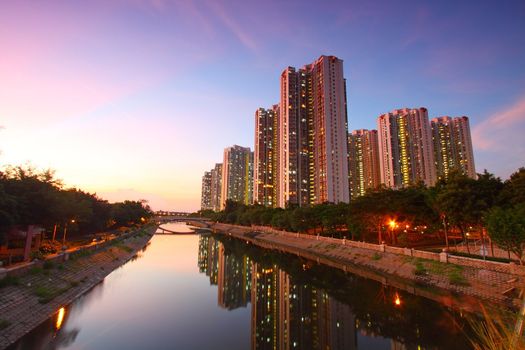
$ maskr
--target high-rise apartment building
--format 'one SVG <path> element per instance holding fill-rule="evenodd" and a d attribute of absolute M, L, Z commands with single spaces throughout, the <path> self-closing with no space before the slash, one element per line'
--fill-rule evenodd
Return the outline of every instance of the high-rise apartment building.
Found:
<path fill-rule="evenodd" d="M 349 168 L 350 193 L 352 199 L 365 194 L 367 190 L 379 187 L 381 183 L 379 157 L 378 135 L 377 130 L 370 130 L 363 129 L 359 130 L 355 130 L 348 136 Z"/>
<path fill-rule="evenodd" d="M 221 208 L 222 199 L 221 201 L 222 189 L 222 163 L 217 163 L 211 171 L 211 191 L 210 189 L 211 195 L 211 209 L 218 212 Z"/>
<path fill-rule="evenodd" d="M 380 151 L 380 160 L 381 182 L 389 187 L 397 189 L 422 181 L 428 186 L 434 185 L 436 181 L 436 175 L 430 125 L 428 118 L 428 112 L 426 108 L 419 108 L 413 109 L 403 108 L 378 116 L 378 136 Z"/>
<path fill-rule="evenodd" d="M 202 178 L 201 195 L 201 210 L 207 210 L 212 209 L 211 200 L 211 179 L 212 181 L 211 172 L 206 170 Z"/>
<path fill-rule="evenodd" d="M 278 190 L 277 177 L 278 126 L 279 106 L 275 105 L 270 109 L 259 108 L 255 113 L 255 133 L 254 156 L 253 202 L 270 207 L 276 206 L 277 188 Z"/>
<path fill-rule="evenodd" d="M 227 199 L 246 204 L 253 204 L 253 154 L 249 147 L 243 147 L 236 145 L 225 149 L 224 154 L 222 172 L 221 208 L 223 210 Z"/>
<path fill-rule="evenodd" d="M 434 149 L 434 157 L 437 173 L 437 177 L 446 179 L 451 171 L 456 170 L 472 178 L 476 178 L 473 150 L 469 123 L 469 119 L 465 116 L 452 118 L 447 116 L 431 119 L 432 138 Z"/>
<path fill-rule="evenodd" d="M 328 202 L 349 202 L 348 180 L 346 90 L 343 72 L 343 61 L 334 56 L 321 56 L 319 59 L 297 71 L 294 67 L 287 67 L 281 75 L 281 94 L 279 124 L 279 147 L 277 168 L 278 176 L 278 206 L 283 207 L 289 204 L 307 205 Z"/>

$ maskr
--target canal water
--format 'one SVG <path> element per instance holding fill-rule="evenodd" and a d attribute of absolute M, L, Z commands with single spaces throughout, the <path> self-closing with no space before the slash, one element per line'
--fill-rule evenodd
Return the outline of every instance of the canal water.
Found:
<path fill-rule="evenodd" d="M 158 234 L 153 237 L 149 245 L 132 260 L 110 274 L 105 280 L 72 304 L 60 310 L 52 317 L 15 344 L 10 349 L 358 349 L 408 350 L 413 349 L 470 349 L 467 337 L 471 335 L 465 313 L 441 305 L 437 302 L 407 293 L 371 280 L 319 265 L 300 258 L 261 249 L 242 241 L 213 235 L 168 235 Z M 181 224 L 169 224 L 166 228 L 179 232 L 185 229 Z"/>

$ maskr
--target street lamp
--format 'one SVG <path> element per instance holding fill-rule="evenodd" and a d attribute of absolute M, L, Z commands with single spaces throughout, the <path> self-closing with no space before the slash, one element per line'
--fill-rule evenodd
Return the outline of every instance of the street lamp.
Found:
<path fill-rule="evenodd" d="M 444 231 L 446 243 L 447 251 L 449 250 L 449 245 L 447 229 L 446 216 L 447 215 L 443 214 L 441 216 L 443 221 Z"/>
<path fill-rule="evenodd" d="M 392 241 L 392 245 L 394 241 L 394 230 L 396 226 L 397 226 L 395 221 L 394 220 L 390 220 L 389 225 L 391 229 Z"/>
<path fill-rule="evenodd" d="M 66 221 L 64 228 L 63 240 L 62 244 L 64 245 L 62 246 L 65 246 L 67 230 L 67 226 L 68 222 Z M 73 219 L 70 220 L 71 223 L 75 223 L 75 220 Z"/>

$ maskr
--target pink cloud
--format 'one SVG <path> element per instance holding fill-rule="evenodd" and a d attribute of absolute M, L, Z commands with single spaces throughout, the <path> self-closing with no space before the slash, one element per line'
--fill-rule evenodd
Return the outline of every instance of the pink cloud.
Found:
<path fill-rule="evenodd" d="M 472 134 L 475 147 L 482 150 L 498 150 L 500 149 L 508 151 L 508 147 L 512 145 L 514 154 L 521 154 L 518 150 L 525 151 L 525 142 L 523 138 L 523 134 L 525 130 L 525 95 L 519 98 L 514 104 L 491 115 L 486 119 L 474 127 Z"/>

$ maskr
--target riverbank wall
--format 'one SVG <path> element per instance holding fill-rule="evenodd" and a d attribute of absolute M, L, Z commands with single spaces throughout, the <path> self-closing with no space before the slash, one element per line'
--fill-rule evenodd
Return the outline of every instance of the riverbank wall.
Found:
<path fill-rule="evenodd" d="M 262 247 L 293 254 L 383 283 L 451 305 L 455 304 L 459 307 L 464 307 L 468 304 L 478 304 L 485 299 L 512 309 L 517 309 L 520 305 L 519 294 L 525 282 L 525 271 L 522 266 L 482 261 L 460 257 L 454 257 L 444 253 L 435 253 L 354 241 L 280 231 L 265 227 L 247 227 L 215 223 L 210 225 L 215 233 L 228 235 Z"/>
<path fill-rule="evenodd" d="M 68 305 L 100 283 L 110 273 L 138 255 L 145 248 L 158 226 L 151 225 L 125 233 L 111 240 L 96 243 L 77 249 L 57 254 L 43 261 L 36 261 L 0 271 L 0 328 L 0 349 L 5 349 L 46 320 L 56 314 L 59 309 Z"/>

